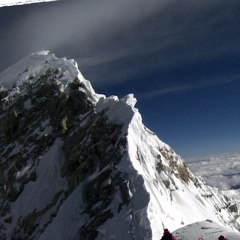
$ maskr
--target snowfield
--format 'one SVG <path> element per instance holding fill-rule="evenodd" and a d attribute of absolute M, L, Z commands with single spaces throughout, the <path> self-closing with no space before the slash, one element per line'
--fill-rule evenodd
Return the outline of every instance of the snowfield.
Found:
<path fill-rule="evenodd" d="M 222 235 L 230 240 L 236 240 L 240 237 L 239 233 L 235 233 L 231 232 L 228 228 L 225 228 L 215 223 L 210 220 L 206 220 L 204 221 L 198 222 L 188 225 L 173 232 L 173 234 L 177 239 L 178 240 L 213 240 L 213 239 L 217 240 L 220 235 Z"/>

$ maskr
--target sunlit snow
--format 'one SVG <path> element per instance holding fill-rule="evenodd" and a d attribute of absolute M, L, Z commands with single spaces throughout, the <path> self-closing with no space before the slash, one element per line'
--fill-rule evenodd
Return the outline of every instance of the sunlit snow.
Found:
<path fill-rule="evenodd" d="M 164 143 L 151 131 L 143 125 L 141 116 L 135 105 L 137 101 L 132 93 L 121 99 L 115 96 L 106 97 L 95 93 L 89 81 L 85 80 L 77 68 L 76 62 L 63 58 L 59 59 L 47 51 L 43 51 L 30 55 L 0 74 L 0 85 L 4 88 L 11 88 L 13 95 L 24 93 L 24 84 L 34 80 L 30 76 L 38 77 L 51 66 L 59 69 L 61 76 L 58 80 L 64 92 L 68 92 L 68 83 L 77 77 L 85 84 L 89 96 L 95 105 L 96 113 L 103 110 L 109 122 L 123 123 L 122 134 L 127 133 L 128 145 L 128 152 L 123 157 L 119 165 L 114 166 L 125 175 L 131 198 L 130 204 L 123 207 L 119 213 L 115 212 L 113 217 L 101 225 L 97 239 L 145 239 L 160 240 L 164 227 L 174 232 L 178 240 L 192 240 L 202 238 L 206 240 L 217 239 L 219 234 L 223 233 L 232 240 L 240 239 L 240 235 L 234 227 L 226 223 L 233 221 L 233 217 L 225 210 L 226 200 L 217 189 L 204 184 L 200 177 L 198 181 L 198 186 L 190 179 L 187 183 L 180 178 L 176 169 L 169 166 L 172 160 L 176 166 L 184 168 L 184 162 L 168 145 Z M 16 202 L 12 202 L 13 216 L 13 226 L 21 215 L 36 210 L 40 210 L 50 203 L 56 193 L 67 187 L 65 179 L 60 176 L 59 172 L 64 160 L 62 149 L 62 140 L 57 139 L 46 154 L 42 155 L 37 170 L 37 181 L 27 183 Z M 77 230 L 87 220 L 86 215 L 82 213 L 85 204 L 82 194 L 84 188 L 89 178 L 77 187 L 62 205 L 57 215 L 49 225 L 39 239 L 43 240 L 48 239 L 78 239 Z M 26 165 L 21 171 L 15 172 L 18 179 L 31 171 L 31 165 Z M 160 158 L 164 171 L 156 170 Z M 111 204 L 110 209 L 116 210 L 117 198 Z M 24 105 L 26 109 L 32 108 L 30 102 L 26 101 Z M 171 155 L 171 160 L 162 154 L 163 150 Z M 50 128 L 41 134 L 48 134 Z M 94 177 L 100 173 L 96 172 L 90 177 Z M 193 177 L 192 173 L 188 173 Z"/>

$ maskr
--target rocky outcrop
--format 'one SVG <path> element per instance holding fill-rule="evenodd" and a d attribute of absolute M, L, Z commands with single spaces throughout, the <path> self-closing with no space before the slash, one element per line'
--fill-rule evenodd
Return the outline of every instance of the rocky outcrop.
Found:
<path fill-rule="evenodd" d="M 182 225 L 187 218 L 180 208 L 188 209 L 188 203 L 183 200 L 191 198 L 191 207 L 197 205 L 197 214 L 212 215 L 227 224 L 234 222 L 238 212 L 238 204 L 218 195 L 213 189 L 205 185 L 203 181 L 192 174 L 185 163 L 170 147 L 159 140 L 156 135 L 143 125 L 138 110 L 133 107 L 137 100 L 131 94 L 120 100 L 113 96 L 108 98 L 95 94 L 90 83 L 81 76 L 74 61 L 56 58 L 53 54 L 43 53 L 31 55 L 4 74 L 6 83 L 10 88 L 0 87 L 0 208 L 0 239 L 42 240 L 49 239 L 114 239 L 118 237 L 122 239 L 159 239 L 161 232 L 158 226 L 167 222 L 176 226 Z M 172 218 L 168 212 L 170 208 L 178 214 Z M 12 74 L 13 69 L 21 69 L 20 73 Z M 9 84 L 14 80 L 14 84 Z"/>
<path fill-rule="evenodd" d="M 119 163 L 126 150 L 126 136 L 119 138 L 122 134 L 122 124 L 110 123 L 104 113 L 94 111 L 94 105 L 87 93 L 85 85 L 77 77 L 68 83 L 68 91 L 62 92 L 59 82 L 60 72 L 57 68 L 50 67 L 46 72 L 36 79 L 31 75 L 32 84 L 28 84 L 24 91 L 24 95 L 20 94 L 11 99 L 6 90 L 1 91 L 2 106 L 0 122 L 1 127 L 0 138 L 0 151 L 1 164 L 0 169 L 1 175 L 0 202 L 1 206 L 2 228 L 0 232 L 1 239 L 5 239 L 8 226 L 12 229 L 12 237 L 16 239 L 35 239 L 48 225 L 57 214 L 60 207 L 69 196 L 82 182 L 87 180 L 94 173 L 100 172 L 96 177 L 89 180 L 84 191 L 84 196 L 86 203 L 84 214 L 88 215 L 91 221 L 79 227 L 79 233 L 80 239 L 94 239 L 97 235 L 97 228 L 108 219 L 112 217 L 112 213 L 107 208 L 118 191 L 121 197 L 118 208 L 118 212 L 124 204 L 128 204 L 129 198 L 125 181 L 120 172 L 113 168 Z M 67 188 L 57 192 L 50 203 L 39 211 L 35 209 L 15 220 L 15 226 L 12 225 L 12 211 L 11 207 L 18 199 L 27 184 L 37 180 L 37 169 L 41 161 L 41 156 L 47 153 L 57 139 L 61 139 L 64 158 L 60 173 L 62 178 L 66 180 Z M 118 141 L 114 148 L 111 142 L 112 135 L 116 137 Z M 49 215 L 43 227 L 41 222 L 45 215 Z"/>

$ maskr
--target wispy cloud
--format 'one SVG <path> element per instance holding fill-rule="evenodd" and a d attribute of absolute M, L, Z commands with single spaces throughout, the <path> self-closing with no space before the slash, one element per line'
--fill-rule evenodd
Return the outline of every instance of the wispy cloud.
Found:
<path fill-rule="evenodd" d="M 33 52 L 45 49 L 55 52 L 57 56 L 77 59 L 81 70 L 90 75 L 95 82 L 104 80 L 107 84 L 113 82 L 112 74 L 116 74 L 114 80 L 117 82 L 130 80 L 127 74 L 131 76 L 138 75 L 140 70 L 146 72 L 157 68 L 170 70 L 176 67 L 200 61 L 208 61 L 226 55 L 240 54 L 239 44 L 240 38 L 233 27 L 238 26 L 239 18 L 235 10 L 239 5 L 236 1 L 226 4 L 224 0 L 202 1 L 153 0 L 147 2 L 143 0 L 122 1 L 102 0 L 84 1 L 59 1 L 53 4 L 47 3 L 37 7 L 32 7 L 30 11 L 15 19 L 11 19 L 12 23 L 2 30 L 0 42 L 1 46 L 0 54 L 6 58 L 1 64 L 13 63 L 19 59 Z M 128 62 L 132 63 L 118 68 L 116 72 L 109 73 L 108 69 L 117 62 Z"/>
<path fill-rule="evenodd" d="M 177 94 L 186 91 L 196 90 L 204 88 L 212 87 L 220 85 L 229 83 L 240 80 L 240 75 L 235 75 L 231 76 L 227 76 L 217 77 L 205 79 L 198 80 L 197 82 L 193 82 L 192 84 L 175 86 L 173 87 L 168 87 L 157 90 L 141 93 L 138 97 L 138 99 L 147 99 L 157 97 L 164 95 L 171 94 Z"/>
<path fill-rule="evenodd" d="M 140 95 L 138 98 L 141 99 L 148 98 L 152 98 L 157 97 L 163 95 L 170 94 L 174 94 L 184 91 L 188 90 L 193 89 L 193 86 L 189 85 L 184 85 L 186 86 L 178 86 L 166 88 L 157 90 L 151 91 L 141 94 Z"/>
<path fill-rule="evenodd" d="M 202 79 L 197 87 L 198 88 L 202 88 L 214 86 L 220 85 L 233 82 L 235 81 L 239 81 L 240 79 L 240 74 L 236 74 L 238 75 L 223 76 L 215 77 L 214 78 Z"/>

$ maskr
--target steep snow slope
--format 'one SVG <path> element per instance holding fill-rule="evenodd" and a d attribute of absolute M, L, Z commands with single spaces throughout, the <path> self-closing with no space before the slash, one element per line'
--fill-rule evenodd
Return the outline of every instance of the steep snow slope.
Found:
<path fill-rule="evenodd" d="M 143 177 L 146 189 L 150 194 L 150 200 L 148 206 L 148 217 L 150 221 L 153 235 L 153 239 L 158 239 L 161 231 L 160 225 L 164 228 L 171 226 L 172 229 L 176 229 L 184 225 L 203 220 L 210 219 L 221 224 L 230 223 L 234 218 L 230 215 L 226 208 L 229 203 L 218 191 L 204 184 L 201 179 L 193 176 L 182 159 L 167 145 L 160 141 L 156 135 L 150 131 L 142 124 L 140 114 L 136 112 L 129 126 L 129 154 L 134 166 Z"/>
<path fill-rule="evenodd" d="M 232 232 L 236 231 L 235 219 L 239 212 L 239 207 L 237 202 L 220 194 L 217 190 L 210 187 L 190 172 L 185 163 L 168 145 L 164 143 L 152 132 L 143 125 L 140 113 L 135 107 L 136 100 L 132 94 L 120 99 L 115 96 L 107 97 L 95 93 L 89 81 L 84 79 L 73 60 L 59 59 L 47 51 L 42 51 L 27 57 L 0 74 L 1 93 L 0 132 L 0 155 L 1 159 L 0 178 L 0 203 L 1 207 L 0 232 L 0 239 L 99 239 L 159 239 L 165 227 L 174 230 L 192 223 L 208 219 L 228 228 Z M 113 135 L 118 140 L 114 146 L 111 142 Z"/>

